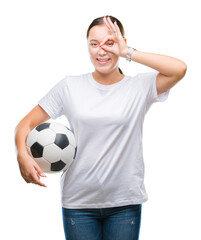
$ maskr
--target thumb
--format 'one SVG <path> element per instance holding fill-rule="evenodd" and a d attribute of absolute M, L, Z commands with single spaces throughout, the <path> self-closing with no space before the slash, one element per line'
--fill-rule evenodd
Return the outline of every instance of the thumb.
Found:
<path fill-rule="evenodd" d="M 107 36 L 109 35 L 105 36 L 101 43 L 100 43 L 99 47 L 100 47 L 106 43 L 111 37 L 112 36 Z"/>
<path fill-rule="evenodd" d="M 112 47 L 108 47 L 105 45 L 99 45 L 103 50 L 109 52 L 113 52 L 113 51 Z"/>

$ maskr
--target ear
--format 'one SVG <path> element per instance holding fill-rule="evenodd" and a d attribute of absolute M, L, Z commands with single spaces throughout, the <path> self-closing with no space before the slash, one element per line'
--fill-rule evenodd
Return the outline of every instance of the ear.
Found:
<path fill-rule="evenodd" d="M 124 39 L 127 45 L 127 39 L 125 37 Z"/>

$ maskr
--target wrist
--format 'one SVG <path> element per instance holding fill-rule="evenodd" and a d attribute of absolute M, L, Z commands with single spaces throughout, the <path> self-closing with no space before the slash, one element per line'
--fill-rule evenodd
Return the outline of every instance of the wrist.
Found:
<path fill-rule="evenodd" d="M 127 53 L 129 49 L 129 47 L 127 45 L 125 49 L 124 49 L 120 55 L 121 57 L 126 58 Z"/>
<path fill-rule="evenodd" d="M 131 57 L 134 51 L 136 51 L 136 49 L 131 47 L 129 47 L 125 58 L 126 58 L 127 61 L 131 61 Z"/>
<path fill-rule="evenodd" d="M 19 150 L 17 153 L 17 158 L 18 162 L 19 162 L 23 159 L 27 157 L 28 154 L 29 156 L 27 149 L 22 149 L 24 150 Z"/>

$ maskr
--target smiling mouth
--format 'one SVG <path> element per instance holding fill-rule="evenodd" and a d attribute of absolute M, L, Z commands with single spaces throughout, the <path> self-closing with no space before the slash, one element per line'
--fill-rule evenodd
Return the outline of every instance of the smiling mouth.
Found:
<path fill-rule="evenodd" d="M 110 58 L 104 59 L 98 59 L 97 57 L 96 61 L 97 60 L 99 64 L 104 65 L 108 63 L 111 59 Z"/>

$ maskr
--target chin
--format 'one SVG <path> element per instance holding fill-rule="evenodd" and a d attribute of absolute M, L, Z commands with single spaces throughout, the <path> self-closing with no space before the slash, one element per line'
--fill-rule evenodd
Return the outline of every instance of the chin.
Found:
<path fill-rule="evenodd" d="M 96 63 L 95 65 L 94 63 L 95 70 L 98 72 L 105 74 L 109 73 L 115 70 L 116 69 L 118 69 L 118 66 L 116 65 L 112 65 L 110 64 L 106 66 L 101 66 Z"/>

